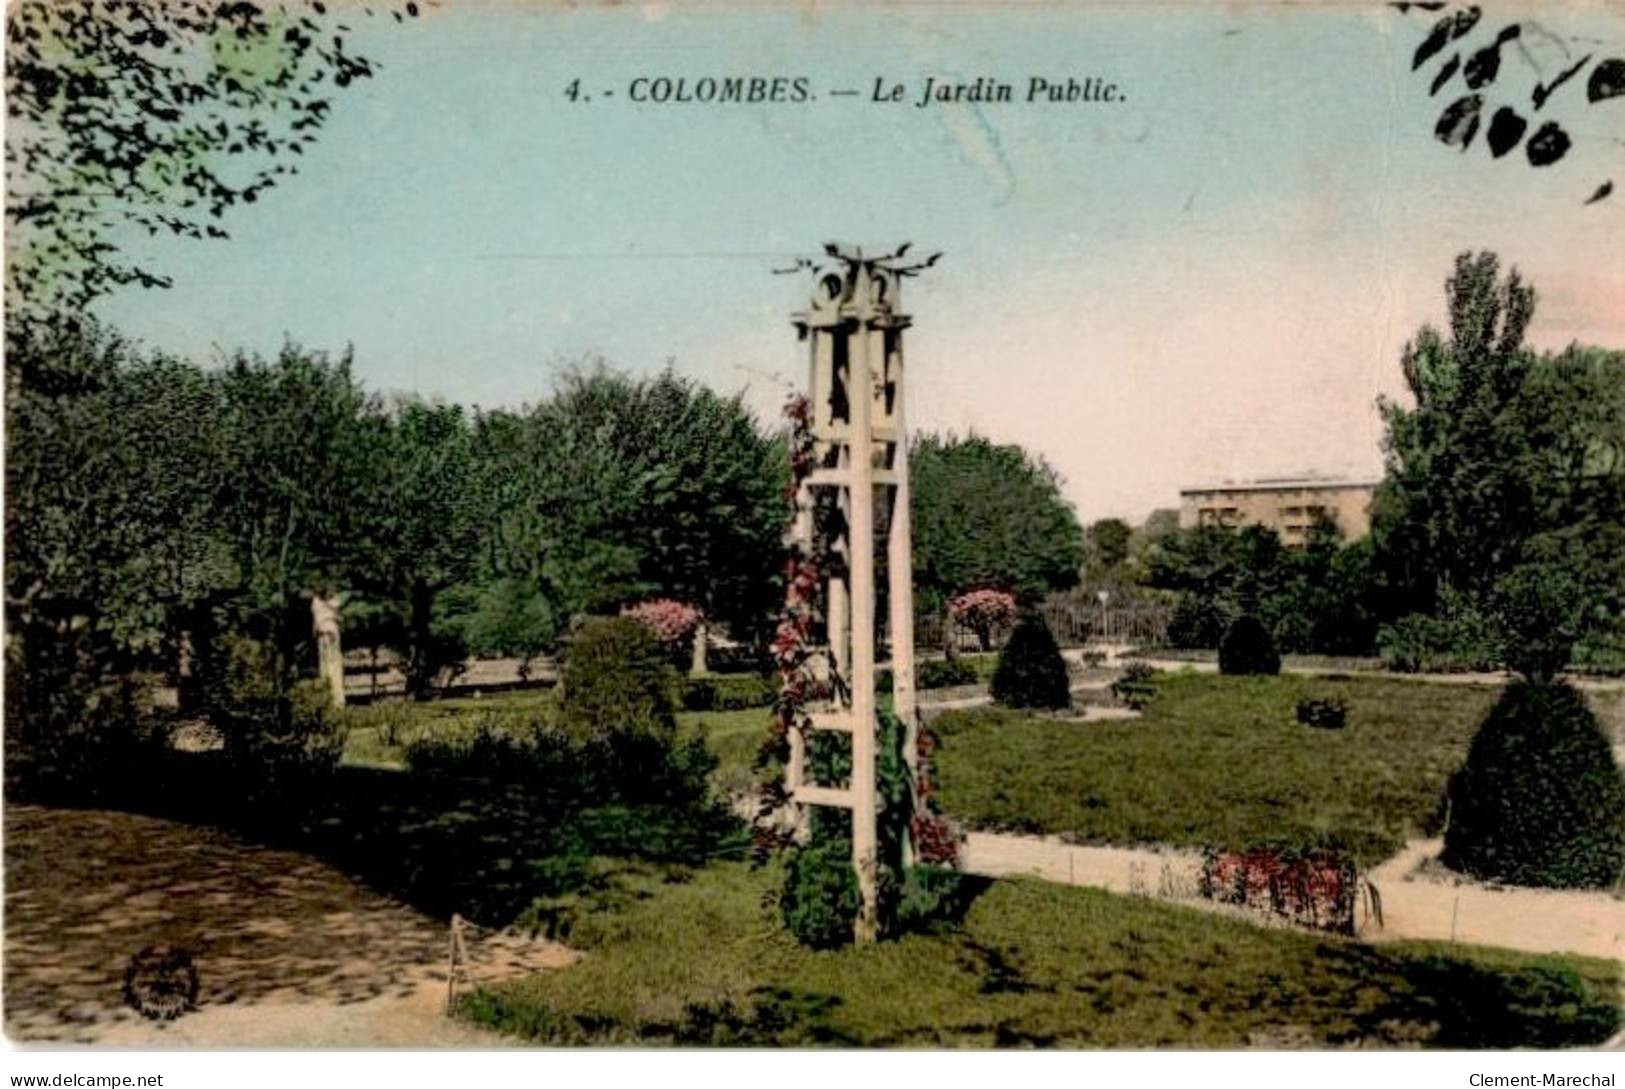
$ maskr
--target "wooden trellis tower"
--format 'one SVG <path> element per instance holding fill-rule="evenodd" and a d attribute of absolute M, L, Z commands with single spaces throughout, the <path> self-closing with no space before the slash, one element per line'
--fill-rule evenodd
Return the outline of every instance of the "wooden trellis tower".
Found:
<path fill-rule="evenodd" d="M 888 625 L 895 714 L 905 729 L 904 750 L 911 784 L 918 783 L 913 632 L 912 550 L 902 337 L 910 319 L 900 311 L 900 281 L 936 261 L 912 262 L 903 258 L 908 246 L 876 258 L 831 243 L 823 260 L 800 263 L 814 272 L 814 291 L 807 309 L 792 316 L 799 338 L 809 345 L 808 395 L 814 466 L 801 485 L 793 534 L 810 554 L 816 533 L 815 502 L 821 489 L 831 490 L 837 515 L 827 548 L 833 561 L 820 573 L 827 646 L 822 650 L 833 695 L 807 717 L 812 728 L 850 732 L 853 770 L 847 790 L 808 781 L 805 740 L 799 730 L 791 730 L 787 789 L 799 826 L 804 826 L 806 806 L 833 806 L 851 809 L 853 856 L 862 903 L 854 934 L 860 942 L 877 937 L 878 836 L 876 790 L 876 513 L 885 514 Z"/>

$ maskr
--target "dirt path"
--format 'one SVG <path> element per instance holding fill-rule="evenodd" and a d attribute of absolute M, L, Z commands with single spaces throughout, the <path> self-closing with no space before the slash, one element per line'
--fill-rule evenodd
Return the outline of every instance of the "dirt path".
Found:
<path fill-rule="evenodd" d="M 258 847 L 215 829 L 115 812 L 8 806 L 5 813 L 5 1029 L 13 1040 L 153 1046 L 270 1047 L 495 1046 L 501 1039 L 444 1017 L 446 928 L 443 923 L 361 886 L 345 874 L 304 854 Z M 167 1025 L 143 1020 L 124 1004 L 123 971 L 134 952 L 159 942 L 189 950 L 202 982 L 198 1008 Z M 529 972 L 569 961 L 568 949 L 539 941 L 521 949 L 494 945 L 483 951 L 497 968 Z"/>
<path fill-rule="evenodd" d="M 1444 871 L 1434 862 L 1441 844 L 1436 840 L 1412 841 L 1400 854 L 1368 875 L 1381 897 L 1384 924 L 1380 927 L 1362 910 L 1357 934 L 1366 941 L 1409 939 L 1449 940 L 1536 952 L 1567 952 L 1625 961 L 1625 901 L 1605 892 L 1581 892 L 1486 886 Z M 1064 884 L 1095 887 L 1123 894 L 1144 895 L 1210 908 L 1217 906 L 1196 896 L 1202 858 L 1198 852 L 1173 848 L 1132 848 L 1075 846 L 1054 838 L 970 832 L 963 848 L 963 866 L 968 872 L 991 877 L 1029 875 Z"/>
<path fill-rule="evenodd" d="M 1499 686 L 1506 684 L 1512 675 L 1506 672 L 1408 673 L 1380 669 L 1352 670 L 1316 665 L 1285 663 L 1281 669 L 1282 673 L 1310 676 L 1352 676 L 1448 685 Z M 1137 657 L 1131 660 L 1145 664 L 1159 671 L 1174 672 L 1189 671 L 1201 673 L 1218 673 L 1218 662 L 1180 659 L 1160 659 L 1153 656 Z M 1613 677 L 1575 676 L 1567 679 L 1578 689 L 1588 692 L 1625 692 L 1625 678 Z"/>
<path fill-rule="evenodd" d="M 1436 861 L 1443 842 L 1439 840 L 1417 840 L 1369 874 L 1382 896 L 1384 928 L 1363 937 L 1403 937 L 1506 946 L 1537 952 L 1575 952 L 1625 961 L 1625 900 L 1606 893 L 1505 887 L 1482 884 L 1444 870 Z"/>
<path fill-rule="evenodd" d="M 1082 681 L 1071 685 L 1069 689 L 1080 716 L 1098 720 L 1139 717 L 1139 712 L 1132 712 L 1124 708 L 1110 706 L 1110 681 Z M 992 697 L 984 686 L 929 691 L 921 694 L 917 701 L 922 713 L 930 715 L 949 710 L 965 709 L 992 705 Z"/>

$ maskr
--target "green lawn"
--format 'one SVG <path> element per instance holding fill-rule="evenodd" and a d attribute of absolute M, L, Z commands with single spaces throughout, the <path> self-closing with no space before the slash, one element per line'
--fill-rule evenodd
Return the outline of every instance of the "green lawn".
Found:
<path fill-rule="evenodd" d="M 536 688 L 475 697 L 460 697 L 419 702 L 392 700 L 352 707 L 345 711 L 348 725 L 343 765 L 388 767 L 404 765 L 406 747 L 413 741 L 425 737 L 448 738 L 463 734 L 471 735 L 483 725 L 501 732 L 521 732 L 537 721 L 546 721 L 555 714 L 556 696 L 555 689 Z"/>
<path fill-rule="evenodd" d="M 989 708 L 944 713 L 933 724 L 942 741 L 936 761 L 942 809 L 972 827 L 1065 835 L 1084 842 L 1226 845 L 1344 843 L 1368 866 L 1394 853 L 1406 839 L 1438 827 L 1443 786 L 1496 695 L 1493 688 L 1362 676 L 1339 679 L 1319 677 L 1231 678 L 1208 674 L 1159 674 L 1159 695 L 1139 721 L 1069 722 Z M 344 762 L 361 766 L 399 766 L 413 737 L 473 732 L 481 727 L 518 731 L 553 714 L 553 692 L 534 690 L 418 704 L 396 702 L 354 709 Z M 682 712 L 677 718 L 684 737 L 702 730 L 719 763 L 713 782 L 725 798 L 748 790 L 754 778 L 751 765 L 772 713 L 764 707 L 732 711 Z M 1309 729 L 1294 720 L 1298 698 L 1337 694 L 1349 700 L 1348 726 L 1339 732 Z"/>
<path fill-rule="evenodd" d="M 685 736 L 694 731 L 703 731 L 708 748 L 718 759 L 718 767 L 711 779 L 723 797 L 732 797 L 749 791 L 754 783 L 753 762 L 771 724 L 772 710 L 766 707 L 742 710 L 713 712 L 683 712 L 678 715 L 679 732 Z"/>
<path fill-rule="evenodd" d="M 796 946 L 766 901 L 776 871 L 718 862 L 699 871 L 644 868 L 597 887 L 574 916 L 567 908 L 551 916 L 585 957 L 576 965 L 500 986 L 467 999 L 464 1015 L 540 1043 L 605 1045 L 1162 1047 L 1313 1046 L 1360 1042 L 1449 1047 L 1551 1047 L 1596 1044 L 1618 1029 L 1619 965 L 1604 961 L 1416 944 L 1375 947 L 1245 923 L 1194 909 L 1027 880 L 988 883 L 958 927 L 866 947 L 816 953 Z"/>
<path fill-rule="evenodd" d="M 415 703 L 396 701 L 351 709 L 343 763 L 354 767 L 404 767 L 406 746 L 419 737 L 446 738 L 473 734 L 483 723 L 499 731 L 521 734 L 537 721 L 547 721 L 556 712 L 554 691 L 542 689 L 498 694 L 476 698 L 459 698 Z M 686 737 L 702 731 L 720 764 L 714 782 L 725 797 L 749 790 L 754 778 L 751 769 L 758 747 L 767 733 L 772 711 L 766 707 L 731 711 L 678 712 L 679 736 Z"/>
<path fill-rule="evenodd" d="M 1012 711 L 983 709 L 949 712 L 937 719 L 939 799 L 944 811 L 974 827 L 1066 835 L 1082 842 L 1234 846 L 1341 842 L 1366 866 L 1394 854 L 1407 838 L 1437 829 L 1446 779 L 1462 760 L 1475 729 L 1497 696 L 1493 688 L 1364 677 L 1341 679 L 1295 676 L 1243 678 L 1181 673 L 1158 675 L 1158 695 L 1139 721 L 1059 722 Z M 1314 730 L 1294 720 L 1297 699 L 1335 695 L 1348 699 L 1348 725 L 1342 730 Z"/>

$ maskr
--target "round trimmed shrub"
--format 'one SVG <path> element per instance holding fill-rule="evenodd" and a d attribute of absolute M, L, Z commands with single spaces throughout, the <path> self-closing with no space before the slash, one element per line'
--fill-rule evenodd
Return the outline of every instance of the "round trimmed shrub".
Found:
<path fill-rule="evenodd" d="M 1275 675 L 1280 673 L 1281 662 L 1272 637 L 1262 621 L 1252 614 L 1244 614 L 1231 623 L 1219 645 L 1218 659 L 1220 672 L 1226 675 Z"/>
<path fill-rule="evenodd" d="M 1567 684 L 1516 681 L 1510 684 L 1475 736 L 1465 762 L 1449 783 L 1450 816 L 1441 859 L 1447 866 L 1472 876 L 1520 885 L 1571 888 L 1610 888 L 1625 875 L 1625 780 L 1614 760 L 1609 742 L 1581 695 Z"/>
<path fill-rule="evenodd" d="M 570 639 L 559 683 L 561 720 L 577 737 L 600 741 L 621 737 L 646 737 L 669 743 L 675 736 L 675 720 L 671 688 L 673 676 L 663 647 L 644 625 L 633 618 L 623 617 L 589 617 L 582 622 Z"/>
<path fill-rule="evenodd" d="M 1017 624 L 1008 642 L 1001 652 L 991 685 L 992 698 L 1000 705 L 1017 708 L 1063 709 L 1071 706 L 1068 671 L 1055 640 L 1042 616 L 1029 611 Z"/>

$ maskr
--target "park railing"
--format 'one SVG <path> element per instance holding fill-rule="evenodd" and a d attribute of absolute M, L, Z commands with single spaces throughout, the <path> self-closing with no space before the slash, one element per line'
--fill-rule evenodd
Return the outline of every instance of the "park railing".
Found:
<path fill-rule="evenodd" d="M 1063 646 L 1081 646 L 1093 643 L 1125 643 L 1140 646 L 1156 646 L 1165 644 L 1172 608 L 1160 602 L 1139 601 L 1103 604 L 1092 595 L 1076 592 L 1053 595 L 1042 603 L 1040 610 L 1056 639 Z M 951 646 L 955 652 L 972 653 L 982 649 L 978 634 L 943 613 L 917 614 L 914 645 L 923 649 L 945 651 Z M 1008 629 L 994 635 L 993 648 L 997 649 L 1010 634 Z"/>

